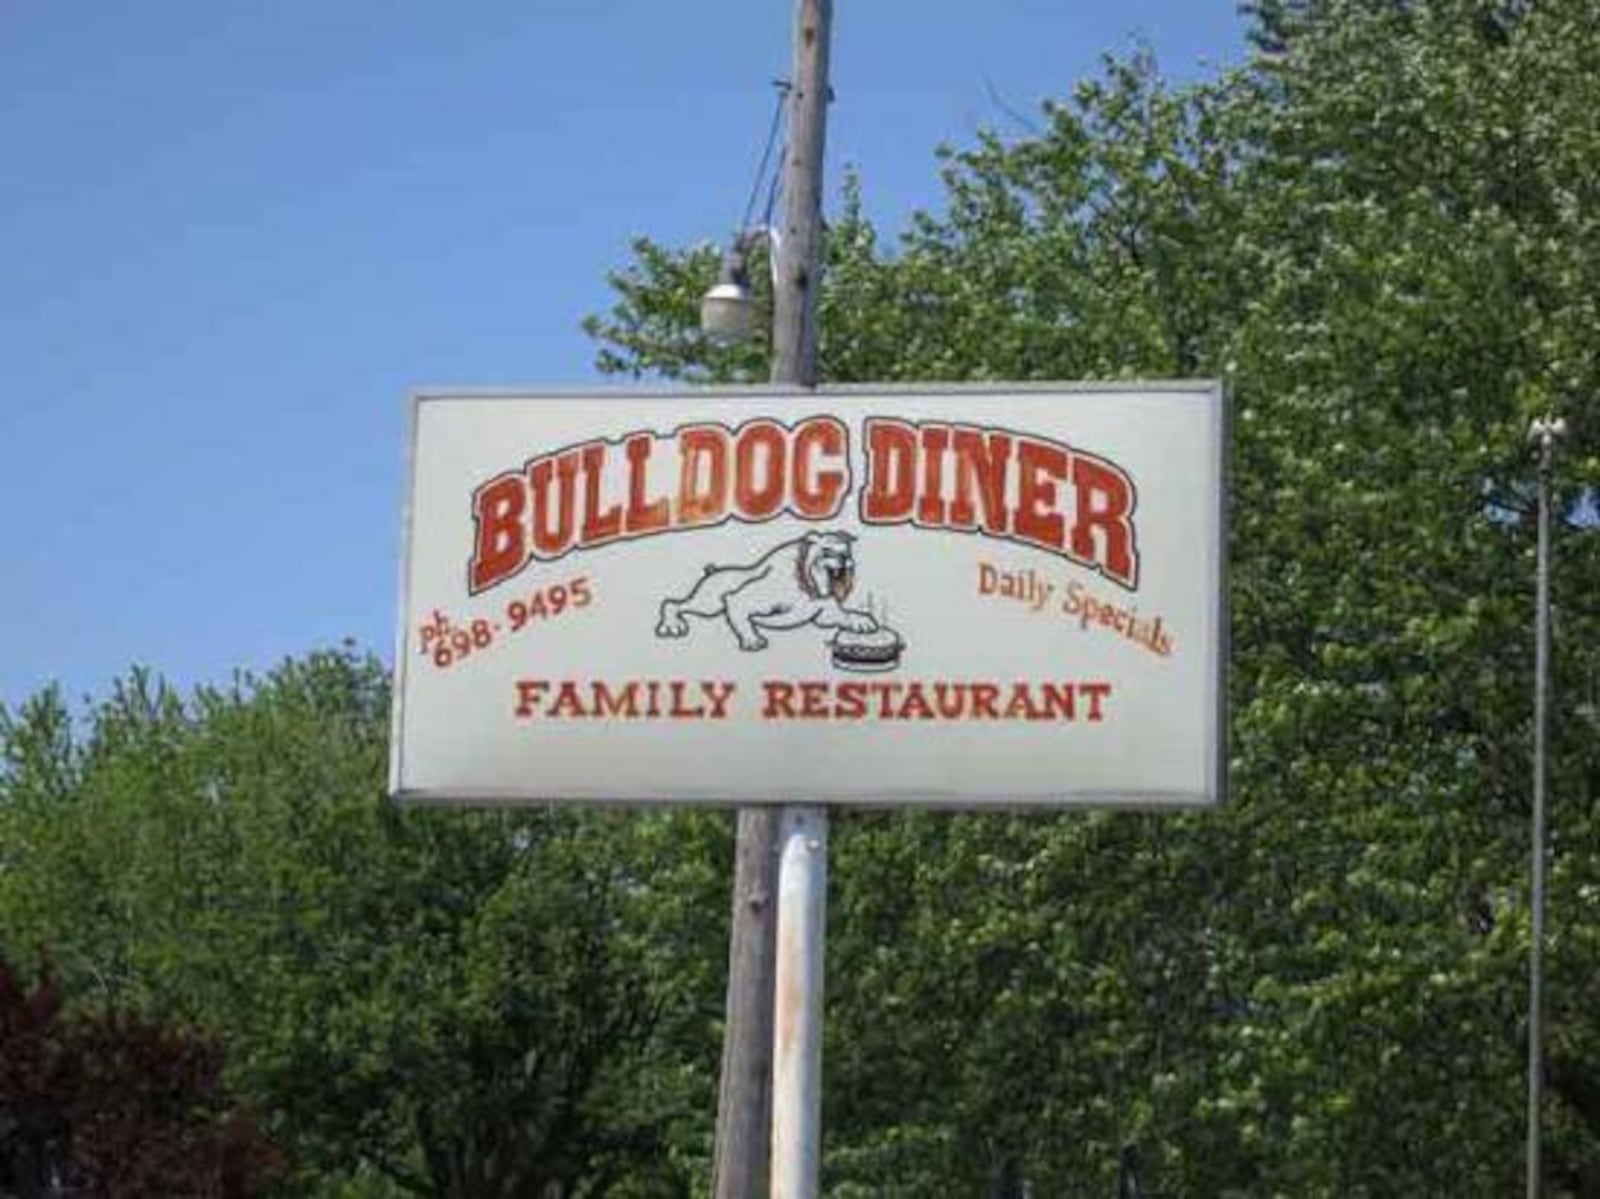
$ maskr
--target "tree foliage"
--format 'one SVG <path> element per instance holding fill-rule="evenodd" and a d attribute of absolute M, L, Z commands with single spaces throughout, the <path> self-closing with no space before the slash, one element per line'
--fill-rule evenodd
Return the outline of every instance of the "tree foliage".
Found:
<path fill-rule="evenodd" d="M 0 945 L 49 944 L 71 984 L 104 1003 L 215 1028 L 227 1039 L 232 1084 L 269 1117 L 269 1131 L 293 1153 L 293 1193 L 459 1196 L 679 1195 L 707 1154 L 720 996 L 716 989 L 721 878 L 727 840 L 715 822 L 540 811 L 496 814 L 394 809 L 385 795 L 388 684 L 379 664 L 341 651 L 287 664 L 268 678 L 182 700 L 146 674 L 134 674 L 77 729 L 50 693 L 0 721 L 7 766 L 0 782 Z"/>
<path fill-rule="evenodd" d="M 63 1016 L 63 989 L 47 970 L 31 986 L 0 959 L 0 1193 L 22 1199 L 58 1199 L 67 1195 L 106 1199 L 245 1199 L 264 1194 L 282 1170 L 281 1158 L 247 1116 L 232 1107 L 220 1080 L 221 1052 L 214 1043 L 185 1030 L 163 1026 L 114 1009 L 71 1021 Z"/>
<path fill-rule="evenodd" d="M 1600 479 L 1597 349 L 1600 11 L 1591 0 L 1278 0 L 1249 8 L 1250 60 L 1210 83 L 1172 90 L 1146 58 L 1112 63 L 1020 136 L 989 135 L 944 159 L 948 201 L 886 248 L 850 190 L 831 232 L 823 305 L 822 376 L 835 382 L 1213 376 L 1227 380 L 1234 414 L 1230 575 L 1232 803 L 1208 817 L 854 818 L 837 836 L 828 1061 L 830 1171 L 837 1194 L 972 1193 L 1026 1179 L 1039 1194 L 1108 1193 L 1120 1179 L 1163 1194 L 1498 1194 L 1517 1186 L 1521 1168 L 1532 651 L 1532 415 L 1555 410 L 1572 425 L 1559 470 L 1558 639 L 1549 1056 L 1552 1180 L 1574 1194 L 1600 1190 L 1597 1033 L 1596 689 L 1600 671 L 1594 490 Z M 695 340 L 687 297 L 709 280 L 710 256 L 645 243 L 618 281 L 618 307 L 593 327 L 611 342 L 600 366 L 707 380 L 761 377 L 761 364 Z M 668 325 L 643 354 L 633 337 Z"/>
<path fill-rule="evenodd" d="M 943 153 L 946 204 L 885 239 L 864 216 L 855 179 L 830 230 L 822 304 L 822 373 L 836 382 L 1220 376 L 1232 395 L 1230 803 L 1201 816 L 846 814 L 835 831 L 826 1058 L 827 1189 L 831 1195 L 1494 1195 L 1515 1190 L 1522 1171 L 1533 537 L 1529 417 L 1554 410 L 1572 426 L 1560 454 L 1548 1056 L 1551 1184 L 1564 1194 L 1600 1194 L 1600 621 L 1599 607 L 1600 371 L 1600 11 L 1593 0 L 1260 0 L 1245 10 L 1251 57 L 1214 80 L 1175 90 L 1146 58 L 1112 62 L 1024 130 Z M 184 701 L 140 674 L 76 722 L 49 693 L 0 721 L 0 953 L 52 945 L 64 979 L 95 1002 L 218 1030 L 229 1050 L 229 1082 L 260 1111 L 297 1166 L 290 1193 L 359 1196 L 681 1195 L 705 1186 L 725 947 L 727 822 L 698 815 L 395 811 L 383 797 L 388 694 L 375 664 L 338 652 Z M 709 346 L 694 330 L 696 302 L 717 269 L 713 250 L 643 241 L 615 276 L 616 307 L 591 321 L 604 371 L 703 382 L 765 379 L 766 346 Z"/>

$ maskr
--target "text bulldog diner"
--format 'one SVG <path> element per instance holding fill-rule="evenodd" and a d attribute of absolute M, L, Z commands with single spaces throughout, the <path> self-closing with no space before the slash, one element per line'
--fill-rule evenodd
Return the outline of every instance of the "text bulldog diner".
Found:
<path fill-rule="evenodd" d="M 572 552 L 676 530 L 710 527 L 732 520 L 758 525 L 786 515 L 811 522 L 833 520 L 856 491 L 850 431 L 840 419 L 818 415 L 792 424 L 761 417 L 732 428 L 716 423 L 688 424 L 666 434 L 644 430 L 542 453 L 481 483 L 470 497 L 474 533 L 468 568 L 469 592 L 479 594 L 516 575 L 530 560 L 551 561 Z M 1094 570 L 1130 591 L 1138 586 L 1137 493 L 1133 479 L 1113 461 L 1057 441 L 1005 428 L 870 417 L 864 423 L 859 515 L 862 524 L 977 533 L 1042 549 Z"/>

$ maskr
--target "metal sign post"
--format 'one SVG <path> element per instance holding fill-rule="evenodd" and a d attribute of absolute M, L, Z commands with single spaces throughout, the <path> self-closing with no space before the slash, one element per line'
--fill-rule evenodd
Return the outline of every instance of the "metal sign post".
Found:
<path fill-rule="evenodd" d="M 821 1129 L 821 1081 L 826 913 L 828 811 L 822 806 L 788 806 L 782 814 L 777 945 L 771 1189 L 772 1199 L 813 1199 L 818 1193 Z"/>

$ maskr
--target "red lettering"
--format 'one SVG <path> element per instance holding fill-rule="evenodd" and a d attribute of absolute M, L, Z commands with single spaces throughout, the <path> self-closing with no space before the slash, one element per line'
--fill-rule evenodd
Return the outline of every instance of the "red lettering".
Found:
<path fill-rule="evenodd" d="M 878 716 L 883 719 L 893 718 L 894 712 L 892 702 L 899 688 L 899 684 L 879 682 L 872 684 L 873 691 L 879 697 Z"/>
<path fill-rule="evenodd" d="M 928 703 L 920 683 L 913 682 L 909 685 L 905 701 L 898 714 L 899 719 L 934 719 L 935 713 Z"/>
<path fill-rule="evenodd" d="M 515 710 L 515 717 L 522 719 L 530 719 L 538 714 L 549 688 L 549 682 L 541 679 L 529 680 L 524 679 L 517 682 L 516 687 L 518 701 Z"/>
<path fill-rule="evenodd" d="M 574 532 L 576 478 L 580 463 L 577 452 L 567 452 L 552 460 L 548 458 L 537 460 L 529 471 L 530 487 L 533 493 L 533 540 L 535 552 L 544 557 L 558 557 L 571 548 Z M 551 485 L 553 473 L 559 486 L 559 496 L 552 502 Z M 552 512 L 556 518 L 552 524 Z"/>
<path fill-rule="evenodd" d="M 530 556 L 551 560 L 575 549 L 734 519 L 759 524 L 785 514 L 817 522 L 837 516 L 852 488 L 850 433 L 842 420 L 815 415 L 792 426 L 761 416 L 731 431 L 717 424 L 686 426 L 667 436 L 639 430 L 613 441 L 596 440 L 528 460 L 520 477 L 507 473 L 492 478 L 472 494 L 474 534 L 468 585 L 475 594 L 519 572 Z M 865 420 L 866 477 L 859 501 L 860 520 L 875 525 L 914 523 L 922 528 L 970 531 L 1029 544 L 1096 569 L 1129 590 L 1137 588 L 1139 568 L 1133 480 L 1114 463 L 1054 441 L 988 428 L 875 417 Z M 1133 633 L 1130 614 L 1112 614 L 1106 619 L 1121 631 Z"/>
<path fill-rule="evenodd" d="M 1087 696 L 1089 700 L 1089 712 L 1087 718 L 1090 722 L 1101 722 L 1103 718 L 1101 701 L 1111 693 L 1112 687 L 1110 683 L 1101 682 L 1093 683 L 1080 683 L 1078 687 L 1079 692 Z"/>
<path fill-rule="evenodd" d="M 626 516 L 626 530 L 630 535 L 647 533 L 667 527 L 670 521 L 670 506 L 668 500 L 663 497 L 647 503 L 645 498 L 649 462 L 654 439 L 652 435 L 645 433 L 632 436 L 626 441 L 626 455 L 629 466 L 629 498 Z"/>
<path fill-rule="evenodd" d="M 1064 544 L 1065 519 L 1055 508 L 1057 497 L 1056 483 L 1066 481 L 1070 461 L 1067 453 L 1058 446 L 1025 439 L 1019 442 L 1017 450 L 1018 479 L 1018 496 L 1013 528 L 1018 538 L 1058 552 Z"/>
<path fill-rule="evenodd" d="M 838 466 L 823 470 L 815 461 L 817 456 L 842 461 L 845 453 L 846 435 L 844 427 L 835 420 L 825 418 L 805 422 L 796 434 L 794 440 L 791 487 L 794 505 L 799 515 L 812 519 L 824 519 L 837 513 L 848 478 L 847 470 Z"/>
<path fill-rule="evenodd" d="M 563 680 L 559 687 L 556 700 L 548 710 L 547 715 L 551 717 L 583 718 L 588 715 L 585 709 L 576 683 L 571 680 Z"/>
<path fill-rule="evenodd" d="M 921 432 L 922 469 L 921 491 L 916 516 L 920 523 L 933 526 L 942 526 L 946 519 L 946 506 L 942 496 L 944 456 L 950 441 L 950 429 L 937 425 L 922 425 Z"/>
<path fill-rule="evenodd" d="M 1071 721 L 1075 719 L 1075 692 L 1072 684 L 1060 684 L 1044 683 L 1043 690 L 1045 713 L 1047 717 Z"/>
<path fill-rule="evenodd" d="M 639 684 L 635 681 L 630 681 L 614 692 L 605 682 L 596 680 L 592 685 L 593 701 L 594 709 L 592 715 L 596 718 L 610 716 L 632 719 L 637 716 L 637 697 Z"/>
<path fill-rule="evenodd" d="M 786 476 L 786 442 L 781 428 L 769 422 L 747 424 L 740 430 L 736 446 L 735 479 L 735 503 L 745 519 L 760 520 L 773 516 L 783 507 Z"/>
<path fill-rule="evenodd" d="M 830 683 L 816 681 L 808 681 L 800 684 L 802 703 L 801 716 L 808 719 L 827 719 L 830 713 L 826 702 L 830 692 Z"/>
<path fill-rule="evenodd" d="M 853 682 L 840 683 L 837 689 L 837 699 L 836 716 L 845 719 L 858 719 L 864 716 L 866 708 L 866 689 L 862 684 Z"/>
<path fill-rule="evenodd" d="M 603 479 L 607 448 L 603 442 L 583 446 L 581 454 L 585 493 L 581 541 L 586 546 L 605 542 L 619 536 L 622 526 L 622 510 L 620 504 L 613 504 L 609 509 L 601 510 Z"/>
<path fill-rule="evenodd" d="M 526 560 L 526 534 L 522 519 L 526 504 L 526 489 L 518 474 L 504 474 L 478 489 L 474 497 L 473 513 L 476 529 L 474 552 L 469 567 L 470 593 L 483 591 L 517 572 Z"/>
<path fill-rule="evenodd" d="M 1000 719 L 1000 714 L 997 706 L 999 695 L 999 689 L 996 685 L 985 683 L 974 683 L 971 687 L 973 718 L 985 717 L 991 719 Z"/>
<path fill-rule="evenodd" d="M 736 690 L 736 683 L 709 681 L 702 683 L 702 690 L 710 704 L 709 719 L 725 719 L 727 714 L 727 705 Z"/>
<path fill-rule="evenodd" d="M 1129 586 L 1137 584 L 1137 560 L 1131 516 L 1134 506 L 1132 485 L 1121 472 L 1095 459 L 1079 456 L 1073 462 L 1073 478 L 1076 516 L 1071 537 L 1071 555 L 1085 562 L 1100 563 L 1112 578 Z M 1096 531 L 1102 544 L 1096 549 Z"/>
<path fill-rule="evenodd" d="M 1011 437 L 999 432 L 985 433 L 975 429 L 957 428 L 952 439 L 957 462 L 955 495 L 950 507 L 949 517 L 951 526 L 972 529 L 977 525 L 974 501 L 974 490 L 982 497 L 984 531 L 994 535 L 1004 535 L 1008 530 L 1008 512 L 1005 500 L 1005 483 L 1012 445 Z"/>
<path fill-rule="evenodd" d="M 910 519 L 915 503 L 917 443 L 916 427 L 904 422 L 881 418 L 867 420 L 866 436 L 869 458 L 868 485 L 862 499 L 862 519 L 872 523 L 898 523 Z"/>
<path fill-rule="evenodd" d="M 1022 682 L 1013 683 L 1011 698 L 1005 710 L 1005 718 L 1010 719 L 1019 719 L 1036 720 L 1042 718 L 1034 706 L 1028 685 Z"/>
<path fill-rule="evenodd" d="M 728 436 L 720 426 L 710 425 L 685 428 L 679 435 L 681 462 L 678 504 L 678 524 L 683 525 L 714 523 L 722 519 L 726 511 L 728 488 Z"/>
<path fill-rule="evenodd" d="M 965 714 L 965 696 L 966 688 L 962 685 L 939 682 L 933 685 L 934 694 L 939 716 L 943 719 L 949 720 L 962 718 Z"/>
<path fill-rule="evenodd" d="M 788 683 L 769 681 L 763 682 L 764 703 L 762 711 L 762 719 L 794 718 L 795 714 L 794 707 L 794 686 Z"/>

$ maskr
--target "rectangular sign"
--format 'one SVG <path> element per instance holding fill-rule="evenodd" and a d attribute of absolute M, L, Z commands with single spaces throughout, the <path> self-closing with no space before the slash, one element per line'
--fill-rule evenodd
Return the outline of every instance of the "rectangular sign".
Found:
<path fill-rule="evenodd" d="M 455 802 L 806 802 L 970 807 L 1023 804 L 1129 806 L 1214 804 L 1223 792 L 1223 505 L 1225 398 L 1218 384 L 1135 384 L 499 395 L 427 394 L 415 400 L 390 787 L 400 799 Z"/>

